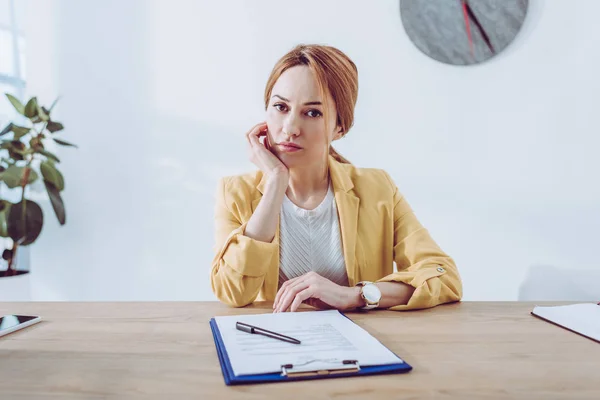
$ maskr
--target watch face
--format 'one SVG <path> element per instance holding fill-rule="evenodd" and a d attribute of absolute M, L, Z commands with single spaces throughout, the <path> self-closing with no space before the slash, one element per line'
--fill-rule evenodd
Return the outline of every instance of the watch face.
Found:
<path fill-rule="evenodd" d="M 368 284 L 363 287 L 363 294 L 367 301 L 371 303 L 375 303 L 379 302 L 381 297 L 381 293 L 378 287 L 374 284 Z"/>

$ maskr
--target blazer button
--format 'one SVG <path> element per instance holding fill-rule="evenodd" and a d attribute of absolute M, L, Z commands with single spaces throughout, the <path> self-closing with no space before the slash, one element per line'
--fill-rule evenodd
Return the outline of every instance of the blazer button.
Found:
<path fill-rule="evenodd" d="M 439 267 L 438 266 L 437 271 L 441 273 L 445 272 L 445 269 L 441 267 Z"/>

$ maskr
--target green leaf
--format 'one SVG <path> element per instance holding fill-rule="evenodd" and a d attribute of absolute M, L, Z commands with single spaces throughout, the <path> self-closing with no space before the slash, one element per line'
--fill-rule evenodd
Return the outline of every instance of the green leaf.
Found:
<path fill-rule="evenodd" d="M 60 195 L 58 188 L 54 186 L 51 182 L 44 181 L 46 188 L 54 210 L 60 224 L 63 225 L 66 223 L 66 215 L 65 210 L 64 203 Z"/>
<path fill-rule="evenodd" d="M 37 99 L 36 97 L 32 97 L 28 102 L 25 107 L 25 116 L 29 118 L 34 118 L 38 116 L 38 108 Z"/>
<path fill-rule="evenodd" d="M 59 192 L 64 190 L 64 180 L 63 176 L 59 170 L 57 169 L 52 161 L 44 160 L 46 161 L 42 161 L 40 167 L 42 175 L 45 181 L 47 181 L 51 183 L 57 188 Z"/>
<path fill-rule="evenodd" d="M 10 123 L 0 132 L 0 136 L 2 136 L 12 131 L 13 124 L 11 123 Z"/>
<path fill-rule="evenodd" d="M 0 136 L 2 136 L 10 132 L 14 132 L 15 136 L 15 140 L 19 139 L 25 135 L 30 132 L 31 128 L 22 127 L 14 124 L 10 123 L 0 132 Z"/>
<path fill-rule="evenodd" d="M 30 168 L 31 170 L 29 174 L 28 180 L 28 184 L 32 184 L 33 183 L 37 180 L 39 176 L 37 172 L 33 169 Z"/>
<path fill-rule="evenodd" d="M 10 146 L 9 151 L 23 155 L 27 154 L 26 153 L 26 147 L 25 143 L 24 143 L 19 140 L 13 140 L 10 142 Z"/>
<path fill-rule="evenodd" d="M 44 108 L 37 105 L 37 113 L 39 117 L 40 120 L 45 122 L 50 120 L 48 119 L 50 119 L 48 114 L 44 111 Z"/>
<path fill-rule="evenodd" d="M 10 165 L 7 169 L 0 174 L 0 180 L 4 181 L 7 186 L 12 189 L 18 187 L 22 186 L 22 182 L 23 178 L 26 168 L 30 169 L 28 180 L 28 184 L 35 182 L 38 178 L 36 171 L 28 167 L 21 167 L 13 165 Z"/>
<path fill-rule="evenodd" d="M 21 102 L 15 97 L 13 95 L 6 93 L 6 96 L 9 100 L 17 112 L 22 115 L 25 115 L 25 108 Z"/>
<path fill-rule="evenodd" d="M 60 159 L 57 156 L 50 152 L 44 149 L 36 149 L 36 152 L 43 155 L 52 160 L 55 162 L 60 163 Z"/>
<path fill-rule="evenodd" d="M 69 142 L 60 139 L 54 138 L 53 139 L 54 141 L 59 144 L 65 146 L 71 146 L 77 148 L 78 146 Z"/>
<path fill-rule="evenodd" d="M 53 121 L 48 121 L 46 128 L 49 132 L 53 133 L 64 129 L 64 127 L 61 123 Z"/>
<path fill-rule="evenodd" d="M 23 155 L 28 154 L 24 143 L 17 140 L 5 140 L 0 143 L 0 149 L 4 149 L 8 150 L 10 158 L 14 161 L 15 160 L 19 161 L 24 159 Z"/>
<path fill-rule="evenodd" d="M 4 200 L 0 200 L 0 237 L 8 237 L 8 216 L 10 209 L 10 208 L 13 204 L 8 201 Z"/>
<path fill-rule="evenodd" d="M 16 242 L 21 242 L 20 245 L 25 246 L 34 242 L 41 232 L 43 225 L 43 213 L 41 207 L 36 203 L 30 200 L 26 200 L 12 205 L 8 214 L 8 235 Z"/>
<path fill-rule="evenodd" d="M 29 128 L 18 126 L 13 124 L 12 129 L 12 130 L 14 133 L 14 140 L 18 140 L 22 138 L 24 136 L 28 134 L 31 130 L 31 128 Z"/>

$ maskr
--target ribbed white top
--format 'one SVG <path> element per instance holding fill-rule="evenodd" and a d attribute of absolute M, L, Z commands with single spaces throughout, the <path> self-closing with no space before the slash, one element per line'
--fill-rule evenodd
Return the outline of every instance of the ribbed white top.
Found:
<path fill-rule="evenodd" d="M 309 210 L 298 207 L 285 195 L 280 214 L 280 262 L 279 285 L 289 279 L 300 276 L 310 271 L 314 271 L 326 278 L 340 285 L 348 286 L 348 279 L 343 255 L 339 224 L 336 204 L 331 184 L 323 201 L 316 208 Z"/>

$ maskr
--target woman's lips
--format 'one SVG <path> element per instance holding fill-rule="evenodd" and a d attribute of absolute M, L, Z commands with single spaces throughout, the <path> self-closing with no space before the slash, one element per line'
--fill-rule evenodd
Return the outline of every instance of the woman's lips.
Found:
<path fill-rule="evenodd" d="M 287 152 L 295 152 L 301 150 L 302 148 L 296 144 L 283 142 L 284 143 L 279 143 L 278 146 L 282 151 Z"/>

